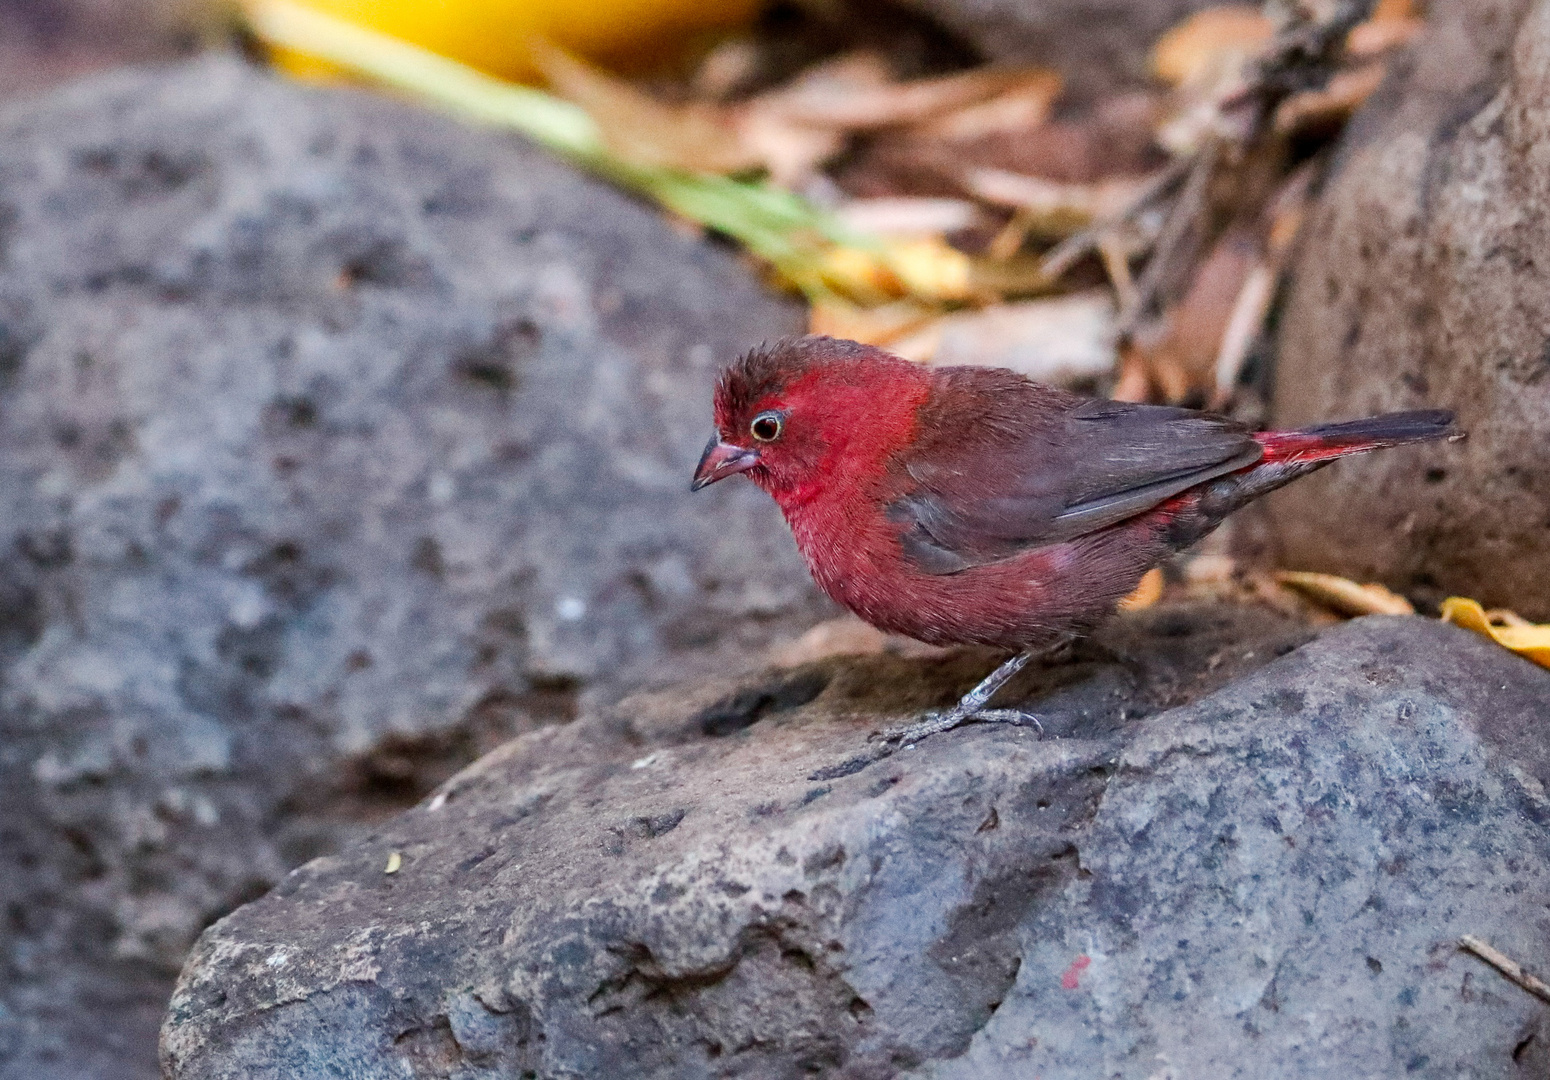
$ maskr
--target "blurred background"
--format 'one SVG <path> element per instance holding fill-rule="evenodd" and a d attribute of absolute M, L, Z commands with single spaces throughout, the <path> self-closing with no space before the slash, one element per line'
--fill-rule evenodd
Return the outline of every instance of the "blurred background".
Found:
<path fill-rule="evenodd" d="M 779 287 L 804 296 L 812 330 L 879 343 L 922 362 L 990 362 L 1130 400 L 1152 399 L 1264 412 L 1264 323 L 1324 150 L 1423 24 L 1410 0 L 1363 4 L 1212 5 L 1200 0 L 1056 0 L 1032 5 L 958 0 L 818 0 L 706 5 L 689 0 L 620 0 L 605 4 L 296 0 L 103 4 L 11 0 L 0 8 L 0 93 L 16 96 L 111 65 L 232 47 L 304 80 L 355 80 L 534 136 L 579 164 L 653 200 L 675 220 L 741 246 Z M 1316 37 L 1314 55 L 1282 56 L 1277 75 L 1260 68 L 1296 31 Z M 433 71 L 402 50 L 406 46 L 468 66 Z M 547 93 L 501 97 L 515 82 Z"/>
<path fill-rule="evenodd" d="M 1550 618 L 1550 583 L 1531 478 L 1544 472 L 1531 392 L 1543 328 L 1517 304 L 1511 347 L 1490 345 L 1498 315 L 1432 317 L 1465 290 L 1423 276 L 1448 262 L 1398 256 L 1424 216 L 1372 210 L 1419 205 L 1439 171 L 1349 164 L 1394 142 L 1480 113 L 1500 83 L 1507 49 L 1453 6 L 1397 0 L 728 0 L 245 0 L 0 0 L 0 834 L 12 872 L 1 885 L 0 1078 L 155 1077 L 157 1029 L 182 960 L 200 931 L 307 860 L 336 851 L 505 740 L 601 707 L 640 685 L 850 652 L 909 649 L 836 612 L 812 587 L 773 506 L 742 484 L 686 500 L 718 366 L 759 341 L 809 331 L 873 342 L 923 364 L 995 364 L 1089 394 L 1220 409 L 1257 425 L 1444 404 L 1491 429 L 1462 448 L 1353 464 L 1276 502 L 1150 581 L 1133 607 L 1173 597 L 1262 604 L 1315 625 L 1366 612 L 1434 611 L 1451 592 Z M 1365 144 L 1341 139 L 1362 107 Z"/>

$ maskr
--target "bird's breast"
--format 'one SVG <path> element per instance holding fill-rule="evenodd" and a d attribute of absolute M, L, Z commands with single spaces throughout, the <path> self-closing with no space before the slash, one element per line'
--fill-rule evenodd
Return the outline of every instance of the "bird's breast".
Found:
<path fill-rule="evenodd" d="M 939 645 L 974 643 L 1011 648 L 1037 647 L 1071 631 L 1084 629 L 1107 617 L 1164 549 L 1152 527 L 1118 527 L 1090 536 L 1031 549 L 1017 555 L 950 574 L 926 574 L 907 557 L 901 539 L 903 526 L 887 518 L 883 499 L 822 499 L 786 509 L 788 523 L 817 584 L 834 600 L 877 628 Z"/>

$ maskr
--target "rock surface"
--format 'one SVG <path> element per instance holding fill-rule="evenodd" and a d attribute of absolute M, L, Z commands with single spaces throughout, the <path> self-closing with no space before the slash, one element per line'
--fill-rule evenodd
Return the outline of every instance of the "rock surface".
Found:
<path fill-rule="evenodd" d="M 202 927 L 369 821 L 405 807 L 484 749 L 636 681 L 738 664 L 823 611 L 773 506 L 746 484 L 690 496 L 686 485 L 709 426 L 709 392 L 717 365 L 752 343 L 800 329 L 800 311 L 769 297 L 729 255 L 676 234 L 650 210 L 514 141 L 364 95 L 295 89 L 223 58 L 83 83 L 0 115 L 0 790 L 6 873 L 0 876 L 0 1077 L 152 1076 L 156 1020 L 184 953 Z"/>
<path fill-rule="evenodd" d="M 189 51 L 200 38 L 211 37 L 230 14 L 221 0 L 0 0 L 0 98 L 34 95 L 53 83 L 122 64 L 167 58 Z"/>
<path fill-rule="evenodd" d="M 1234 1076 L 1284 1077 L 1538 1075 L 1541 1004 L 1454 948 L 1460 933 L 1477 933 L 1516 957 L 1543 957 L 1550 948 L 1550 752 L 1539 728 L 1550 674 L 1469 633 L 1418 618 L 1371 618 L 1339 627 L 1293 652 L 1308 633 L 1259 612 L 1222 608 L 1158 610 L 1118 621 L 1081 662 L 1050 666 L 1020 684 L 1049 731 L 966 727 L 868 765 L 868 734 L 962 690 L 989 658 L 835 660 L 742 682 L 637 696 L 598 716 L 514 740 L 354 849 L 295 870 L 275 892 L 210 928 L 186 968 L 162 1035 L 168 1080 L 358 1077 L 831 1077 Z"/>
<path fill-rule="evenodd" d="M 1511 0 L 1440 0 L 1429 7 L 1428 30 L 1408 67 L 1398 72 L 1353 124 L 1334 176 L 1307 228 L 1279 340 L 1274 399 L 1275 420 L 1287 425 L 1426 405 L 1456 408 L 1468 443 L 1380 454 L 1341 465 L 1279 492 L 1270 502 L 1283 565 L 1337 572 L 1433 597 L 1457 592 L 1550 620 L 1550 439 L 1550 266 L 1543 254 L 1550 242 L 1550 4 Z"/>
<path fill-rule="evenodd" d="M 1147 59 L 1152 46 L 1160 35 L 1195 11 L 1218 5 L 1215 0 L 902 0 L 908 6 L 926 14 L 967 40 L 990 59 L 1047 66 L 1060 70 L 1076 99 L 1090 98 L 1121 86 L 1144 84 L 1148 78 Z"/>

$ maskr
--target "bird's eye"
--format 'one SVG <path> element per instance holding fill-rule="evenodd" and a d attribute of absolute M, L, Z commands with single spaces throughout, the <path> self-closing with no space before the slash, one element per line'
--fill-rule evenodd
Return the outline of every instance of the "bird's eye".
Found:
<path fill-rule="evenodd" d="M 779 437 L 783 430 L 783 416 L 777 411 L 766 411 L 755 417 L 750 424 L 750 432 L 755 439 L 762 442 L 768 442 L 773 441 Z"/>

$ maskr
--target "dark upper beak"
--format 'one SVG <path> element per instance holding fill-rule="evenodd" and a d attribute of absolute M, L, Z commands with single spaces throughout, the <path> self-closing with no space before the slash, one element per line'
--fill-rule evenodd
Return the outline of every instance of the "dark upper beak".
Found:
<path fill-rule="evenodd" d="M 718 436 L 712 436 L 697 466 L 691 486 L 691 491 L 697 491 L 728 476 L 745 471 L 759 464 L 760 456 L 756 450 L 748 449 L 721 442 Z"/>

